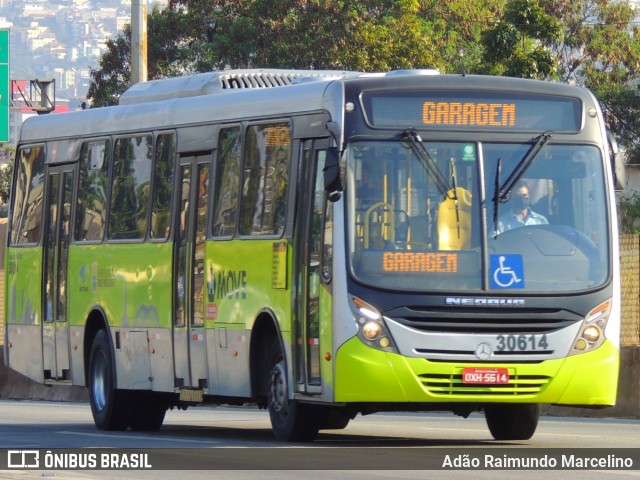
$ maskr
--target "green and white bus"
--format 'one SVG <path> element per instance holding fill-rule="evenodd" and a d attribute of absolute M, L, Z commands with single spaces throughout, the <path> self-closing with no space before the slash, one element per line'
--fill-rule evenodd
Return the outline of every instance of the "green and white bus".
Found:
<path fill-rule="evenodd" d="M 344 428 L 356 415 L 385 411 L 449 411 L 462 416 L 481 410 L 495 439 L 529 439 L 536 430 L 541 404 L 599 407 L 615 405 L 619 365 L 620 283 L 612 158 L 600 108 L 591 93 L 581 88 L 545 82 L 467 75 L 442 75 L 429 70 L 379 73 L 252 70 L 216 72 L 136 84 L 123 95 L 118 106 L 39 116 L 25 121 L 17 149 L 6 257 L 5 364 L 40 383 L 88 386 L 92 414 L 99 430 L 160 429 L 167 409 L 204 404 L 252 404 L 268 409 L 275 437 L 285 441 L 313 440 L 320 430 Z"/>

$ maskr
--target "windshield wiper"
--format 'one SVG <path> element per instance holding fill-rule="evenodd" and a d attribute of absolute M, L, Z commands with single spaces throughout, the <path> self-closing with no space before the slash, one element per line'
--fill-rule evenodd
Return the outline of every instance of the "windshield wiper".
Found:
<path fill-rule="evenodd" d="M 436 162 L 425 147 L 420 136 L 413 130 L 407 130 L 402 133 L 402 138 L 408 141 L 410 147 L 419 161 L 421 162 L 423 166 L 442 194 L 446 196 L 450 188 L 445 178 L 439 169 Z"/>
<path fill-rule="evenodd" d="M 537 137 L 534 144 L 518 164 L 507 179 L 502 186 L 498 189 L 496 184 L 496 190 L 494 193 L 494 203 L 501 203 L 505 201 L 516 183 L 524 174 L 530 165 L 547 142 L 551 139 L 552 135 L 550 132 L 545 132 Z"/>
<path fill-rule="evenodd" d="M 493 215 L 494 227 L 494 239 L 497 238 L 498 230 L 499 208 L 500 201 L 497 192 L 499 192 L 500 186 L 500 180 L 502 164 L 502 159 L 498 157 L 494 186 L 494 192 L 496 192 L 493 197 L 494 207 Z"/>
<path fill-rule="evenodd" d="M 451 157 L 450 161 L 450 165 L 452 186 L 453 197 L 455 208 L 458 239 L 460 239 L 460 220 L 458 200 L 457 189 L 457 180 L 455 166 L 455 159 Z"/>

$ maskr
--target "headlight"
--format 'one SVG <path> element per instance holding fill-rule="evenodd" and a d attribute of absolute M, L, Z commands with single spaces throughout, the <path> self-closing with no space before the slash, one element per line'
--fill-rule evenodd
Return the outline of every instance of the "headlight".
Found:
<path fill-rule="evenodd" d="M 597 348 L 604 342 L 605 338 L 604 332 L 608 321 L 611 309 L 611 298 L 593 309 L 586 315 L 581 328 L 574 342 L 570 355 L 591 351 Z"/>
<path fill-rule="evenodd" d="M 382 330 L 381 325 L 374 321 L 367 321 L 362 327 L 362 332 L 365 337 L 370 340 L 374 340 L 379 337 Z"/>
<path fill-rule="evenodd" d="M 371 347 L 388 352 L 397 352 L 394 342 L 386 326 L 382 315 L 376 308 L 369 304 L 354 296 L 351 296 L 350 306 L 358 327 L 358 336 L 362 342 Z"/>
<path fill-rule="evenodd" d="M 589 326 L 583 330 L 583 333 L 582 335 L 586 341 L 593 343 L 596 342 L 600 339 L 601 333 L 601 332 L 598 327 L 594 325 Z"/>

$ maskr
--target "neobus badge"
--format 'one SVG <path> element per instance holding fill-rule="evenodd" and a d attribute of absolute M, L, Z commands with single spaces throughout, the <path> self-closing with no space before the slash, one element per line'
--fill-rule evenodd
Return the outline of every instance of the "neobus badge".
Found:
<path fill-rule="evenodd" d="M 468 306 L 525 306 L 525 299 L 515 298 L 517 299 L 505 298 L 475 298 L 453 297 L 447 297 L 445 301 L 445 305 Z"/>

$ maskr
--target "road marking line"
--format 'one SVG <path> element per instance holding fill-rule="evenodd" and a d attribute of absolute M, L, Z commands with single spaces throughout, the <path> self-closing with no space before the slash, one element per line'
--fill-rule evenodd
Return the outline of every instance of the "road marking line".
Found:
<path fill-rule="evenodd" d="M 185 439 L 167 438 L 152 436 L 128 435 L 106 434 L 78 432 L 64 431 L 60 431 L 56 434 L 76 435 L 83 436 L 105 438 L 120 438 L 124 439 L 149 440 L 163 441 L 167 442 L 176 443 L 176 442 L 189 443 L 216 444 L 221 444 L 221 441 L 211 441 L 191 440 Z"/>

